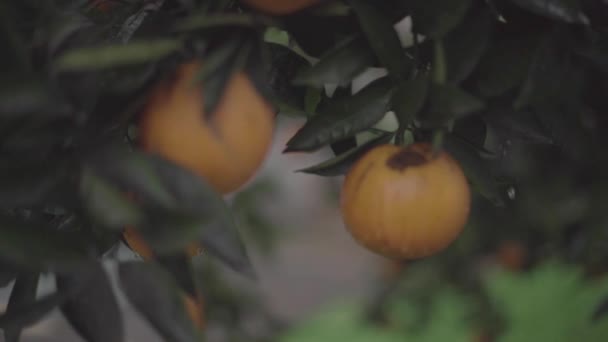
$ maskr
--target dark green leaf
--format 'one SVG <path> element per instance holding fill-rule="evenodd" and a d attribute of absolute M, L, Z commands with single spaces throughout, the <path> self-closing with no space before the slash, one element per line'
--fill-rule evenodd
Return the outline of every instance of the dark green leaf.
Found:
<path fill-rule="evenodd" d="M 514 106 L 517 108 L 521 108 L 529 104 L 537 105 L 541 105 L 546 102 L 561 102 L 568 98 L 573 98 L 577 92 L 571 92 L 571 87 L 580 76 L 575 74 L 579 71 L 574 68 L 562 46 L 563 35 L 556 32 L 545 36 L 540 45 L 536 50 L 529 67 L 527 76 L 518 96 L 515 101 Z"/>
<path fill-rule="evenodd" d="M 87 341 L 91 342 L 112 341 L 124 341 L 124 330 L 121 312 L 113 292 L 111 284 L 101 264 L 96 262 L 78 268 L 70 272 L 56 274 L 57 288 L 63 292 L 69 292 L 69 296 L 61 306 L 62 313 L 75 330 Z"/>
<path fill-rule="evenodd" d="M 460 118 L 480 110 L 484 107 L 484 103 L 471 94 L 452 84 L 448 84 L 442 85 L 432 84 L 430 89 L 429 98 L 429 111 L 426 117 L 420 119 L 426 124 L 433 125 L 441 125 L 450 120 Z"/>
<path fill-rule="evenodd" d="M 159 156 L 133 151 L 127 151 L 121 148 L 109 148 L 95 154 L 89 165 L 100 175 L 124 187 L 137 197 L 143 208 L 149 208 L 143 222 L 138 227 L 153 249 L 162 254 L 172 253 L 183 250 L 194 241 L 198 240 L 203 248 L 236 270 L 246 274 L 252 274 L 250 261 L 229 208 L 218 193 L 200 177 L 185 169 Z"/>
<path fill-rule="evenodd" d="M 35 302 L 39 279 L 39 273 L 26 273 L 17 277 L 12 290 L 6 309 L 5 314 L 10 315 L 21 307 L 30 305 Z M 7 342 L 15 342 L 19 341 L 21 333 L 23 327 L 19 326 L 10 327 L 4 328 L 4 335 Z"/>
<path fill-rule="evenodd" d="M 394 135 L 394 133 L 387 132 L 361 145 L 351 149 L 333 158 L 316 165 L 298 170 L 296 171 L 323 176 L 336 176 L 345 174 L 356 161 L 367 152 L 372 149 L 372 148 L 384 143 L 388 143 Z"/>
<path fill-rule="evenodd" d="M 110 228 L 122 229 L 126 225 L 137 225 L 142 219 L 142 214 L 137 206 L 130 200 L 126 197 L 125 193 L 109 182 L 99 177 L 91 168 L 84 168 L 82 174 L 81 179 L 80 190 L 82 198 L 89 214 L 98 223 Z"/>
<path fill-rule="evenodd" d="M 182 297 L 176 284 L 166 272 L 152 264 L 140 262 L 127 262 L 119 265 L 119 274 L 122 288 L 131 304 L 142 314 L 166 341 L 187 342 L 200 341 L 202 338 L 197 331 L 193 323 L 188 317 Z"/>
<path fill-rule="evenodd" d="M 482 148 L 485 143 L 487 135 L 487 125 L 483 120 L 481 116 L 471 116 L 455 121 L 452 131 L 453 134 L 458 136 L 477 147 Z M 491 154 L 488 150 L 487 152 Z"/>
<path fill-rule="evenodd" d="M 429 86 L 429 78 L 427 74 L 421 73 L 414 79 L 402 81 L 396 88 L 391 99 L 392 108 L 393 108 L 401 126 L 405 127 L 411 123 L 422 108 L 427 98 L 427 93 Z"/>
<path fill-rule="evenodd" d="M 375 81 L 354 95 L 342 97 L 332 100 L 319 110 L 318 114 L 309 119 L 306 123 L 288 142 L 285 152 L 305 151 L 309 152 L 362 131 L 372 126 L 384 116 L 388 107 L 393 88 L 392 82 L 385 78 Z"/>
<path fill-rule="evenodd" d="M 174 214 L 158 218 L 151 214 L 152 221 L 147 223 L 149 230 L 141 229 L 152 246 L 160 252 L 175 252 L 179 246 L 182 250 L 194 240 L 198 240 L 204 249 L 237 271 L 252 277 L 253 272 L 249 258 L 230 210 L 219 194 L 200 177 L 181 167 L 160 157 L 149 156 L 149 162 L 159 176 L 163 185 L 170 193 L 179 207 L 173 209 Z"/>
<path fill-rule="evenodd" d="M 534 13 L 545 16 L 549 18 L 560 20 L 569 23 L 574 23 L 589 24 L 589 20 L 582 10 L 579 0 L 510 0 L 515 4 Z"/>
<path fill-rule="evenodd" d="M 356 136 L 352 136 L 338 141 L 331 144 L 330 147 L 333 152 L 336 156 L 341 154 L 353 148 L 357 147 L 357 141 Z"/>
<path fill-rule="evenodd" d="M 7 207 L 13 207 L 33 205 L 41 203 L 48 199 L 63 181 L 68 171 L 65 165 L 48 163 L 41 165 L 37 163 L 30 165 L 22 165 L 12 162 L 5 161 L 3 167 L 0 167 L 0 186 L 3 190 L 0 195 L 0 205 Z"/>
<path fill-rule="evenodd" d="M 56 61 L 56 67 L 60 70 L 70 71 L 85 70 L 99 70 L 122 66 L 126 66 L 149 62 L 155 60 L 162 58 L 178 50 L 181 46 L 181 41 L 170 39 L 159 39 L 151 41 L 146 41 L 132 42 L 126 45 L 121 44 L 73 49 L 66 52 Z"/>
<path fill-rule="evenodd" d="M 494 17 L 490 10 L 485 9 L 480 11 L 473 11 L 464 19 L 460 25 L 446 35 L 443 41 L 447 62 L 447 66 L 448 80 L 455 83 L 459 83 L 468 77 L 480 60 L 487 47 L 489 38 L 492 32 Z"/>
<path fill-rule="evenodd" d="M 221 13 L 223 14 L 215 13 L 212 14 L 206 13 L 196 14 L 187 17 L 181 20 L 176 24 L 174 29 L 177 31 L 188 31 L 205 29 L 227 27 L 252 27 L 259 26 L 263 24 L 271 24 L 273 23 L 263 17 L 254 15 L 247 13 Z"/>
<path fill-rule="evenodd" d="M 0 117 L 12 119 L 28 115 L 32 115 L 46 118 L 50 118 L 54 116 L 66 116 L 67 107 L 57 102 L 43 85 L 37 82 L 31 81 L 17 81 L 11 80 L 4 84 L 0 85 Z M 9 76 L 5 74 L 6 79 L 10 79 L 24 76 L 20 75 Z"/>
<path fill-rule="evenodd" d="M 430 38 L 441 38 L 458 25 L 464 17 L 471 4 L 471 0 L 428 0 L 424 1 L 411 1 L 412 10 L 413 28 L 414 32 L 421 34 Z"/>
<path fill-rule="evenodd" d="M 399 39 L 390 19 L 389 19 L 371 2 L 363 0 L 349 0 L 350 3 L 358 19 L 362 29 L 366 36 L 369 44 L 378 58 L 382 66 L 386 67 L 391 75 L 397 78 L 405 76 L 411 69 L 413 63 L 405 54 L 401 46 Z"/>
<path fill-rule="evenodd" d="M 547 144 L 553 143 L 553 139 L 551 137 L 543 128 L 538 120 L 533 116 L 531 112 L 517 111 L 509 109 L 504 109 L 502 110 L 493 110 L 485 119 L 492 128 L 499 131 L 506 136 L 510 138 L 517 138 L 534 143 Z"/>
<path fill-rule="evenodd" d="M 32 302 L 14 308 L 10 313 L 6 312 L 0 315 L 0 329 L 8 330 L 17 329 L 35 324 L 57 307 L 66 299 L 66 294 L 54 293 L 53 294 L 47 295 Z"/>
<path fill-rule="evenodd" d="M 233 37 L 220 47 L 215 49 L 207 56 L 203 65 L 197 78 L 201 80 L 202 84 L 201 92 L 204 94 L 204 107 L 203 111 L 207 119 L 211 118 L 216 107 L 222 99 L 224 92 L 231 78 L 244 64 L 243 58 L 248 58 L 248 53 L 247 49 L 248 43 L 237 37 Z M 245 53 L 244 57 L 239 55 Z"/>
<path fill-rule="evenodd" d="M 608 75 L 608 37 L 601 37 L 588 46 L 580 46 L 575 52 L 587 58 L 595 64 L 601 70 Z"/>
<path fill-rule="evenodd" d="M 318 106 L 321 102 L 323 98 L 324 89 L 313 88 L 309 87 L 306 92 L 305 101 L 305 110 L 309 115 L 313 115 L 315 113 Z"/>
<path fill-rule="evenodd" d="M 516 87 L 522 83 L 526 77 L 532 59 L 539 43 L 539 39 L 538 35 L 531 35 L 525 38 L 499 41 L 494 44 L 484 56 L 475 72 L 474 81 L 476 92 L 482 96 L 487 97 L 494 97 L 502 94 Z"/>
<path fill-rule="evenodd" d="M 492 173 L 489 163 L 485 160 L 481 158 L 478 152 L 472 145 L 457 137 L 450 135 L 446 135 L 444 143 L 444 147 L 459 163 L 468 179 L 472 184 L 474 189 L 483 196 L 497 205 L 503 205 L 505 200 L 505 193 L 501 185 L 496 177 Z"/>
<path fill-rule="evenodd" d="M 362 37 L 356 36 L 352 36 L 342 41 L 334 48 L 321 57 L 317 63 L 300 71 L 293 80 L 293 84 L 321 87 L 328 83 L 333 84 L 344 85 L 350 82 L 356 76 L 373 63 L 374 59 L 374 55 Z"/>
<path fill-rule="evenodd" d="M 197 295 L 197 289 L 194 281 L 190 255 L 184 252 L 171 255 L 159 255 L 157 261 L 168 273 L 170 273 L 177 285 L 184 291 L 194 297 Z"/>
<path fill-rule="evenodd" d="M 36 268 L 47 267 L 51 265 L 73 263 L 81 261 L 87 257 L 86 248 L 76 235 L 70 235 L 66 233 L 60 233 L 53 230 L 48 226 L 40 225 L 36 223 L 25 222 L 9 216 L 3 215 L 0 218 L 0 256 L 14 263 L 28 267 Z"/>

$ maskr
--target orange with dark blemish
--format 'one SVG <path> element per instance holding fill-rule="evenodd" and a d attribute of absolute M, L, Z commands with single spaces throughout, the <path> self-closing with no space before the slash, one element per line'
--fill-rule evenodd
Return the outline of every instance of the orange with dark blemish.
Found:
<path fill-rule="evenodd" d="M 467 221 L 470 209 L 471 196 L 468 182 L 458 163 L 444 151 L 434 152 L 430 144 L 418 143 L 404 148 L 389 144 L 376 147 L 364 155 L 351 169 L 346 176 L 341 193 L 341 212 L 346 226 L 355 239 L 364 246 L 374 252 L 394 259 L 413 259 L 429 256 L 439 252 L 452 243 L 461 232 Z"/>

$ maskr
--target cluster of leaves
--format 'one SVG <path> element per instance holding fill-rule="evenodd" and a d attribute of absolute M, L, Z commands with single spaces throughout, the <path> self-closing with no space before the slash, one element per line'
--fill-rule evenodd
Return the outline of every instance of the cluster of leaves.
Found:
<path fill-rule="evenodd" d="M 477 219 L 493 228 L 468 238 L 482 246 L 500 234 L 525 235 L 535 250 L 540 246 L 568 251 L 566 257 L 590 266 L 603 265 L 608 257 L 605 234 L 606 218 L 601 206 L 608 195 L 608 184 L 603 176 L 608 167 L 603 151 L 608 89 L 608 47 L 607 6 L 602 0 L 496 0 L 324 1 L 318 6 L 280 18 L 264 16 L 233 0 L 169 0 L 108 2 L 79 0 L 13 0 L 0 2 L 0 38 L 4 47 L 0 93 L 0 180 L 3 192 L 0 198 L 0 280 L 3 286 L 15 280 L 8 310 L 0 318 L 0 325 L 9 341 L 17 340 L 21 330 L 58 305 L 80 335 L 91 341 L 120 341 L 123 337 L 121 316 L 99 259 L 118 243 L 124 226 L 136 227 L 158 256 L 156 263 L 118 263 L 121 284 L 130 301 L 168 341 L 190 341 L 200 338 L 184 314 L 178 291 L 205 293 L 204 278 L 182 251 L 195 239 L 207 252 L 246 275 L 252 270 L 229 207 L 204 181 L 172 163 L 133 149 L 134 124 L 149 87 L 187 58 L 204 58 L 201 76 L 207 114 L 212 115 L 230 75 L 239 70 L 247 72 L 262 94 L 274 103 L 280 113 L 304 116 L 307 121 L 287 144 L 286 152 L 310 152 L 330 145 L 337 157 L 302 171 L 329 176 L 343 174 L 358 157 L 374 145 L 387 141 L 404 142 L 404 135 L 442 145 L 459 160 L 480 198 Z M 351 95 L 352 80 L 369 67 L 383 67 L 387 74 Z M 58 292 L 40 299 L 35 296 L 39 273 L 54 273 Z M 410 16 L 414 45 L 404 47 L 392 26 Z M 394 111 L 400 125 L 386 132 L 373 128 L 387 111 Z M 358 146 L 356 136 L 366 131 L 375 137 Z M 331 97 L 322 89 L 328 85 L 338 86 Z"/>
<path fill-rule="evenodd" d="M 310 152 L 330 145 L 336 157 L 300 171 L 325 176 L 343 175 L 361 154 L 378 144 L 391 140 L 395 142 L 430 141 L 448 150 L 461 164 L 475 191 L 476 222 L 486 227 L 478 238 L 480 248 L 493 248 L 495 242 L 509 235 L 527 240 L 533 249 L 548 249 L 595 269 L 608 261 L 605 213 L 601 210 L 608 191 L 605 176 L 608 166 L 604 151 L 607 104 L 604 95 L 608 82 L 605 62 L 607 58 L 608 6 L 602 1 L 437 0 L 433 1 L 388 1 L 378 4 L 360 1 L 332 2 L 326 6 L 298 14 L 282 33 L 289 35 L 293 60 L 304 60 L 290 82 L 302 92 L 284 98 L 279 107 L 283 113 L 304 115 L 307 121 L 287 144 L 286 152 Z M 353 80 L 370 67 L 383 67 L 387 74 L 352 94 Z M 406 16 L 412 21 L 411 44 L 403 44 L 393 28 Z M 399 123 L 389 132 L 375 127 L 388 111 L 394 111 Z M 305 26 L 324 38 L 312 39 L 294 26 Z M 338 87 L 331 97 L 322 90 L 329 85 Z M 373 138 L 363 142 L 356 138 L 371 131 Z"/>
<path fill-rule="evenodd" d="M 437 275 L 429 271 L 429 265 L 416 265 L 405 272 L 392 293 L 383 304 L 384 318 L 380 323 L 366 319 L 368 308 L 361 303 L 347 303 L 333 306 L 282 335 L 281 341 L 290 342 L 315 340 L 323 342 L 345 339 L 356 341 L 438 341 L 457 341 L 468 342 L 487 339 L 491 336 L 479 323 L 481 315 L 487 315 L 479 301 L 469 293 L 437 282 Z M 608 290 L 608 282 L 605 277 L 591 282 L 585 279 L 579 268 L 547 261 L 529 273 L 515 273 L 497 268 L 488 269 L 483 275 L 483 290 L 501 322 L 501 327 L 494 340 L 501 342 L 536 341 L 569 341 L 580 339 L 587 341 L 603 341 L 608 331 L 607 317 L 593 318 L 596 304 Z M 428 294 L 427 286 L 433 287 L 433 295 Z"/>

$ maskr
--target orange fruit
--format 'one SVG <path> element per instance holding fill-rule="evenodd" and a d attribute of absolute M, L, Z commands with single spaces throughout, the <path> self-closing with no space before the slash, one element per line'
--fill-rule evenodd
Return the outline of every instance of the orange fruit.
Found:
<path fill-rule="evenodd" d="M 249 78 L 243 72 L 235 73 L 228 82 L 214 112 L 207 116 L 204 112 L 204 96 L 201 83 L 195 80 L 202 63 L 194 61 L 181 65 L 173 77 L 162 82 L 152 93 L 142 113 L 140 125 L 140 144 L 144 150 L 158 154 L 194 172 L 206 180 L 218 191 L 222 193 L 233 192 L 246 183 L 255 173 L 261 165 L 270 147 L 274 128 L 274 110 L 258 93 Z"/>
<path fill-rule="evenodd" d="M 469 217 L 471 196 L 469 185 L 465 176 L 458 163 L 445 151 L 434 152 L 431 145 L 424 143 L 418 143 L 405 147 L 387 144 L 373 148 L 355 163 L 346 176 L 341 193 L 341 212 L 346 227 L 357 241 L 370 250 L 386 257 L 398 259 L 412 259 L 430 256 L 442 250 L 452 243 L 461 232 Z"/>
<path fill-rule="evenodd" d="M 241 0 L 246 4 L 262 12 L 274 15 L 287 15 L 314 5 L 320 2 L 322 0 L 291 0 L 287 1 L 279 0 Z"/>

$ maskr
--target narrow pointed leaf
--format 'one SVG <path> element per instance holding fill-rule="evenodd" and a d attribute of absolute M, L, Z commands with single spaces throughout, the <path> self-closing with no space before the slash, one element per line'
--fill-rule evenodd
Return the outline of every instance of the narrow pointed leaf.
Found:
<path fill-rule="evenodd" d="M 489 38 L 493 30 L 494 17 L 489 9 L 485 9 L 480 11 L 474 11 L 464 19 L 460 25 L 446 35 L 443 41 L 446 55 L 448 78 L 452 83 L 458 83 L 466 79 L 472 72 L 480 60 L 488 45 Z"/>
<path fill-rule="evenodd" d="M 412 122 L 425 103 L 429 86 L 429 78 L 427 74 L 420 74 L 414 79 L 402 81 L 395 90 L 391 99 L 393 109 L 400 123 L 404 127 Z"/>
<path fill-rule="evenodd" d="M 32 325 L 38 322 L 61 304 L 66 298 L 66 294 L 54 293 L 40 298 L 30 303 L 16 307 L 10 312 L 6 312 L 0 315 L 0 328 L 5 330 L 18 329 Z"/>
<path fill-rule="evenodd" d="M 181 241 L 182 247 L 186 247 L 194 239 L 199 241 L 203 248 L 236 270 L 248 274 L 252 273 L 251 264 L 246 250 L 241 238 L 235 221 L 229 208 L 221 196 L 207 183 L 202 179 L 189 171 L 157 156 L 151 156 L 150 160 L 163 183 L 180 206 L 178 212 L 183 214 L 186 226 L 186 238 Z M 171 235 L 179 240 L 177 227 L 172 227 L 168 221 L 163 230 L 165 238 L 158 238 L 149 241 L 157 247 L 161 248 L 168 243 Z"/>
<path fill-rule="evenodd" d="M 121 44 L 81 48 L 70 50 L 63 54 L 57 61 L 55 66 L 60 70 L 69 71 L 94 70 L 101 70 L 110 68 L 140 64 L 160 59 L 176 51 L 180 48 L 181 44 L 178 40 L 168 39 L 160 39 L 152 41 L 148 41 L 132 42 L 128 44 Z"/>
<path fill-rule="evenodd" d="M 121 312 L 113 292 L 111 284 L 101 264 L 97 263 L 92 263 L 68 273 L 59 273 L 56 277 L 57 288 L 61 291 L 71 293 L 61 307 L 61 311 L 68 321 L 79 335 L 89 342 L 115 341 L 119 342 L 124 340 L 124 330 Z"/>
<path fill-rule="evenodd" d="M 322 176 L 336 176 L 346 174 L 351 167 L 360 157 L 373 148 L 381 144 L 389 142 L 395 134 L 391 132 L 387 132 L 361 145 L 351 149 L 333 158 L 313 166 L 298 170 L 296 171 L 299 172 L 319 175 Z"/>
<path fill-rule="evenodd" d="M 582 10 L 581 4 L 579 0 L 512 0 L 510 1 L 521 7 L 532 12 L 549 18 L 558 20 L 569 23 L 589 24 L 589 20 Z"/>
<path fill-rule="evenodd" d="M 24 306 L 29 305 L 35 302 L 39 279 L 39 273 L 27 273 L 18 276 L 14 284 L 6 309 L 5 314 L 9 315 Z M 15 342 L 19 341 L 21 333 L 23 327 L 17 326 L 3 329 L 6 342 Z"/>
<path fill-rule="evenodd" d="M 413 28 L 414 32 L 421 34 L 430 38 L 441 38 L 458 25 L 463 19 L 467 11 L 471 5 L 471 0 L 427 0 L 423 1 L 411 1 L 412 10 Z"/>
<path fill-rule="evenodd" d="M 351 136 L 372 126 L 384 116 L 387 110 L 393 89 L 392 83 L 388 79 L 384 78 L 375 81 L 354 95 L 337 98 L 327 103 L 316 115 L 309 119 L 306 123 L 288 142 L 285 152 L 304 151 L 308 152 L 316 150 L 324 146 Z"/>
<path fill-rule="evenodd" d="M 410 59 L 406 56 L 401 46 L 399 39 L 390 19 L 388 18 L 371 2 L 363 0 L 350 0 L 349 2 L 352 7 L 367 38 L 369 44 L 382 65 L 388 69 L 390 74 L 397 78 L 402 77 L 410 70 L 413 64 Z"/>
<path fill-rule="evenodd" d="M 425 118 L 421 119 L 426 125 L 441 125 L 452 119 L 457 119 L 480 110 L 484 107 L 484 103 L 471 94 L 452 84 L 438 85 L 434 83 L 431 87 L 429 97 L 429 112 Z"/>
<path fill-rule="evenodd" d="M 199 334 L 187 314 L 182 297 L 176 284 L 166 272 L 151 264 L 140 262 L 127 262 L 119 265 L 119 273 L 121 286 L 129 301 L 166 341 L 185 342 L 201 341 Z"/>
<path fill-rule="evenodd" d="M 354 36 L 348 38 L 341 42 L 334 48 L 321 57 L 317 63 L 300 71 L 293 80 L 293 84 L 321 87 L 328 83 L 333 84 L 344 85 L 350 82 L 356 76 L 362 72 L 367 67 L 371 66 L 374 61 L 374 55 L 364 39 L 359 36 Z"/>
<path fill-rule="evenodd" d="M 52 230 L 51 227 L 42 226 L 35 223 L 25 222 L 12 217 L 0 215 L 0 225 L 3 227 L 0 230 L 0 256 L 4 259 L 16 264 L 35 269 L 42 268 L 64 264 L 75 263 L 84 260 L 88 257 L 86 246 L 82 246 L 82 242 L 78 239 L 78 235 L 65 234 Z"/>
<path fill-rule="evenodd" d="M 522 39 L 515 39 L 498 41 L 494 43 L 483 57 L 474 73 L 474 81 L 476 93 L 485 97 L 494 97 L 502 94 L 516 87 L 522 83 L 526 77 L 529 67 L 540 41 L 538 35 L 531 35 Z"/>
<path fill-rule="evenodd" d="M 137 206 L 125 196 L 124 192 L 120 191 L 116 186 L 98 176 L 89 168 L 84 168 L 81 178 L 81 184 L 80 189 L 84 204 L 92 218 L 97 222 L 107 227 L 121 229 L 126 225 L 137 225 L 142 219 L 142 214 Z"/>
<path fill-rule="evenodd" d="M 493 174 L 487 161 L 481 158 L 476 150 L 472 146 L 461 139 L 448 134 L 445 138 L 444 147 L 459 163 L 468 179 L 472 184 L 474 189 L 487 199 L 497 205 L 503 205 L 505 200 L 505 194 L 501 185 Z"/>

